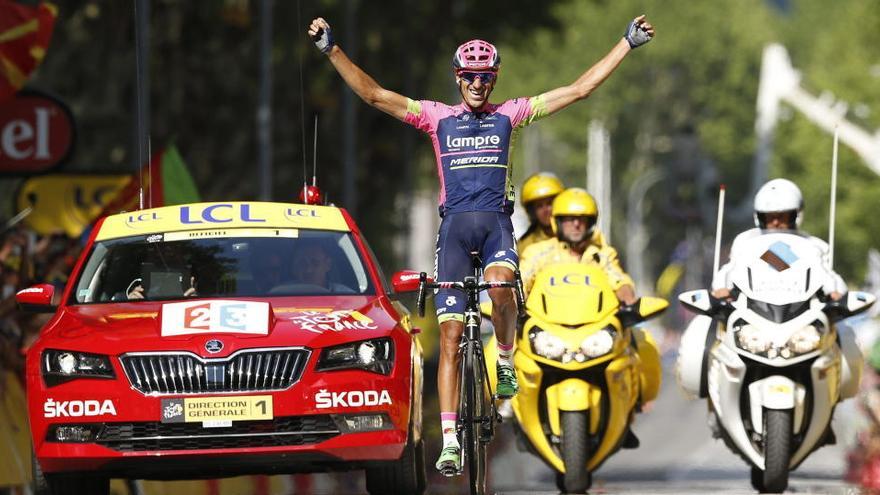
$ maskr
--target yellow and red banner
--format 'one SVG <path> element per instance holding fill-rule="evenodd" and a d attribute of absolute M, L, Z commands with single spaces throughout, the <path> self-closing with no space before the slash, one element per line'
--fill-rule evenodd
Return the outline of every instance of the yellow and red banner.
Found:
<path fill-rule="evenodd" d="M 47 2 L 41 2 L 35 7 L 24 5 L 11 0 L 0 0 L 0 102 L 11 98 L 27 81 L 32 73 L 43 60 L 50 41 L 57 14 L 57 6 Z"/>
<path fill-rule="evenodd" d="M 79 237 L 82 233 L 131 180 L 130 175 L 65 174 L 53 174 L 34 177 L 25 181 L 18 190 L 16 201 L 17 212 L 31 208 L 31 212 L 25 219 L 25 224 L 40 234 L 64 233 L 72 238 Z"/>

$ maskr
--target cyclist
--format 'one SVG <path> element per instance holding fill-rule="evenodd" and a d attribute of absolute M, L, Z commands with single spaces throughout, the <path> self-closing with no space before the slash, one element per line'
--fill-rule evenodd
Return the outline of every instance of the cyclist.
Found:
<path fill-rule="evenodd" d="M 514 98 L 499 105 L 488 102 L 497 81 L 501 62 L 496 46 L 481 40 L 471 40 L 459 46 L 452 57 L 453 72 L 462 102 L 453 106 L 426 100 L 416 101 L 384 88 L 351 61 L 334 41 L 330 25 L 322 18 L 313 19 L 307 32 L 351 89 L 368 104 L 429 134 L 433 144 L 440 178 L 439 209 L 442 220 L 438 235 L 435 263 L 435 278 L 446 281 L 463 279 L 471 268 L 470 253 L 477 250 L 483 260 L 484 278 L 488 281 L 513 281 L 518 261 L 511 220 L 514 192 L 511 182 L 510 146 L 516 130 L 589 96 L 617 67 L 631 50 L 650 41 L 655 29 L 642 15 L 629 22 L 623 37 L 607 54 L 572 83 L 530 98 Z M 463 330 L 463 298 L 452 291 L 441 290 L 436 295 L 438 320 L 441 328 L 441 346 L 438 382 L 444 447 L 436 465 L 442 473 L 460 471 L 460 448 L 456 435 L 458 388 L 458 348 Z M 498 398 L 510 398 L 519 390 L 511 359 L 515 334 L 516 305 L 511 289 L 496 289 L 488 292 L 493 304 L 492 320 L 498 340 Z"/>
<path fill-rule="evenodd" d="M 596 263 L 606 272 L 619 300 L 626 304 L 633 304 L 637 301 L 633 282 L 629 275 L 624 272 L 619 263 L 616 250 L 606 242 L 602 233 L 596 227 L 598 216 L 597 206 L 592 196 L 582 188 L 568 188 L 553 200 L 551 225 L 556 237 L 534 244 L 523 251 L 521 262 L 521 273 L 525 292 L 529 293 L 540 270 L 548 265 L 558 263 Z"/>
<path fill-rule="evenodd" d="M 741 233 L 735 238 L 731 246 L 730 259 L 733 260 L 741 250 L 742 243 L 770 231 L 787 230 L 806 237 L 827 257 L 829 252 L 829 245 L 824 241 L 799 230 L 802 221 L 803 197 L 797 185 L 786 179 L 779 178 L 768 181 L 760 188 L 754 199 L 754 219 L 756 227 Z M 733 264 L 729 262 L 720 268 L 713 280 L 712 295 L 718 298 L 729 298 L 733 284 L 729 277 Z M 829 269 L 830 274 L 829 281 L 822 290 L 833 300 L 839 300 L 847 289 L 844 281 L 838 274 Z"/>
<path fill-rule="evenodd" d="M 524 252 L 528 246 L 541 241 L 553 238 L 553 232 L 551 224 L 551 215 L 553 199 L 564 190 L 563 184 L 553 173 L 541 172 L 532 175 L 524 181 L 521 191 L 521 204 L 526 209 L 530 222 L 529 228 L 517 241 L 517 252 Z"/>

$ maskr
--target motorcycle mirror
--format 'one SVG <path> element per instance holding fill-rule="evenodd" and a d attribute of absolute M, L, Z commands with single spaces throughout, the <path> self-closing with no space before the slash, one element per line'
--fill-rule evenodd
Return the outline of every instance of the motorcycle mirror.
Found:
<path fill-rule="evenodd" d="M 660 314 L 668 308 L 669 304 L 665 299 L 656 297 L 645 296 L 640 299 L 638 310 L 640 316 L 644 321 Z"/>
<path fill-rule="evenodd" d="M 853 316 L 862 313 L 871 307 L 876 301 L 876 296 L 867 292 L 859 291 L 849 291 L 841 301 L 831 301 L 826 304 L 826 308 L 832 310 L 831 312 L 836 313 L 834 319 L 837 320 Z"/>
<path fill-rule="evenodd" d="M 695 313 L 709 316 L 713 316 L 713 308 L 712 299 L 707 289 L 701 289 L 684 292 L 677 297 L 682 305 L 689 310 Z"/>

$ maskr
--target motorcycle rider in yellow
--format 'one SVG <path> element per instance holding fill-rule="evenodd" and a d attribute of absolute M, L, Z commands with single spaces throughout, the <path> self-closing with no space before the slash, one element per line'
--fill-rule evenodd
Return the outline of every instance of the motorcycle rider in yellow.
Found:
<path fill-rule="evenodd" d="M 526 298 L 532 288 L 538 274 L 542 269 L 557 263 L 573 263 L 596 264 L 606 273 L 618 299 L 622 305 L 638 304 L 633 281 L 620 265 L 616 249 L 607 243 L 602 233 L 595 227 L 598 217 L 598 208 L 592 196 L 583 188 L 568 188 L 553 200 L 551 225 L 557 237 L 533 244 L 521 252 L 520 269 Z M 642 361 L 644 377 L 653 393 L 648 395 L 646 402 L 652 401 L 659 388 L 662 373 L 657 345 L 648 332 L 637 331 L 636 336 L 636 349 Z"/>
<path fill-rule="evenodd" d="M 564 190 L 563 183 L 554 174 L 546 172 L 540 172 L 532 175 L 524 181 L 521 191 L 521 203 L 528 215 L 530 222 L 528 229 L 517 241 L 517 250 L 521 253 L 529 246 L 541 241 L 552 239 L 554 235 L 551 224 L 552 218 L 552 203 L 556 196 Z"/>
<path fill-rule="evenodd" d="M 556 237 L 533 244 L 521 251 L 520 268 L 525 294 L 529 293 L 537 275 L 544 267 L 557 263 L 596 263 L 606 272 L 618 298 L 623 304 L 630 305 L 637 301 L 633 281 L 620 265 L 616 250 L 606 242 L 604 236 L 596 227 L 598 211 L 594 198 L 582 188 L 568 188 L 553 199 L 551 227 Z"/>

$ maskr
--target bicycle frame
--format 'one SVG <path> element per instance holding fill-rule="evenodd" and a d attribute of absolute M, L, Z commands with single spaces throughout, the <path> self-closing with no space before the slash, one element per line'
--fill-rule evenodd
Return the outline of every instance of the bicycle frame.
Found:
<path fill-rule="evenodd" d="M 515 271 L 515 280 L 511 282 L 487 281 L 479 283 L 480 265 L 474 260 L 474 276 L 466 276 L 462 282 L 439 282 L 429 281 L 425 272 L 421 272 L 417 304 L 419 315 L 424 317 L 425 290 L 442 288 L 459 290 L 465 294 L 464 329 L 459 347 L 460 362 L 459 367 L 459 399 L 457 433 L 463 456 L 459 474 L 463 471 L 463 466 L 467 461 L 472 495 L 482 495 L 486 493 L 486 448 L 494 435 L 496 422 L 502 421 L 495 405 L 496 398 L 491 388 L 481 337 L 481 316 L 479 308 L 479 291 L 497 288 L 513 288 L 520 316 L 524 310 L 522 285 L 519 272 Z"/>

